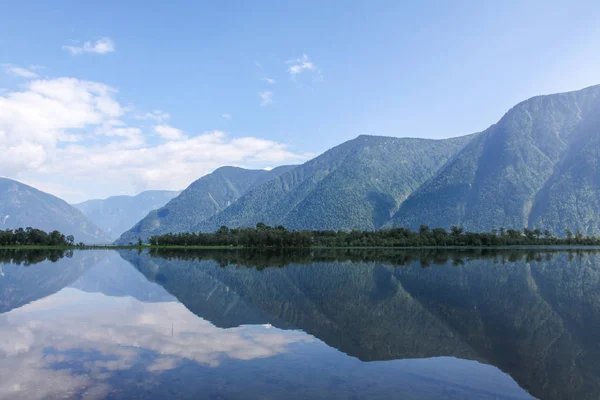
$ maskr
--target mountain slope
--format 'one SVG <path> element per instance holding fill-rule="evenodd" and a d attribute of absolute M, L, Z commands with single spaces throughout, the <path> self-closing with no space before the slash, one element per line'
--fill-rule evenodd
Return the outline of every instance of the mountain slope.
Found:
<path fill-rule="evenodd" d="M 332 149 L 296 168 L 250 191 L 222 212 L 194 226 L 192 230 L 214 231 L 222 225 L 231 227 L 252 226 L 260 221 L 270 225 L 283 225 L 291 229 L 375 229 L 381 227 L 397 210 L 402 201 L 429 178 L 466 144 L 471 140 L 472 136 L 443 140 L 359 136 Z"/>
<path fill-rule="evenodd" d="M 563 158 L 536 198 L 529 220 L 529 225 L 546 229 L 558 233 L 564 233 L 564 229 L 570 229 L 574 232 L 578 231 L 590 235 L 598 235 L 600 231 L 600 172 L 600 106 L 597 106 L 594 113 L 588 116 L 579 126 L 576 133 L 566 150 Z"/>
<path fill-rule="evenodd" d="M 173 198 L 177 196 L 180 192 L 176 191 L 168 191 L 152 190 L 145 191 L 135 196 L 115 196 L 104 199 L 95 199 L 72 205 L 79 210 L 89 219 L 110 236 L 112 240 L 116 239 L 124 232 L 132 227 L 143 218 L 151 211 L 163 206 Z"/>
<path fill-rule="evenodd" d="M 599 181 L 595 171 L 600 155 L 600 124 L 598 120 L 600 109 L 600 85 L 575 92 L 535 97 L 514 107 L 497 123 L 479 135 L 470 143 L 432 179 L 412 194 L 402 205 L 390 225 L 416 227 L 422 224 L 445 227 L 459 225 L 473 231 L 482 231 L 500 227 L 511 228 L 522 228 L 530 225 L 541 228 L 550 227 L 554 233 L 559 234 L 566 228 L 579 229 L 585 227 L 587 233 L 600 233 L 600 206 L 595 195 Z M 582 157 L 587 165 L 581 164 Z"/>
<path fill-rule="evenodd" d="M 57 230 L 66 235 L 73 235 L 77 242 L 82 241 L 86 243 L 110 243 L 110 239 L 104 232 L 90 221 L 78 210 L 59 198 L 47 193 L 38 190 L 32 187 L 7 178 L 0 178 L 0 229 L 11 229 L 31 227 L 48 231 Z"/>
<path fill-rule="evenodd" d="M 116 243 L 123 244 L 137 241 L 139 237 L 144 240 L 153 235 L 174 232 L 190 231 L 202 221 L 227 207 L 250 189 L 294 168 L 294 166 L 281 166 L 270 171 L 262 170 L 250 170 L 234 167 L 222 167 L 207 175 L 195 181 L 178 196 L 174 198 L 161 208 L 152 211 L 129 230 L 122 234 Z"/>

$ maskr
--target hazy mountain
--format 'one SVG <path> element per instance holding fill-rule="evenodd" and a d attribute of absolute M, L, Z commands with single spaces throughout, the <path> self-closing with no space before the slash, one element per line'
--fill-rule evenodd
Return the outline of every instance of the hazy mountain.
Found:
<path fill-rule="evenodd" d="M 110 239 L 101 229 L 89 220 L 78 210 L 61 199 L 57 197 L 16 181 L 5 178 L 0 178 L 0 229 L 11 229 L 31 227 L 47 231 L 57 230 L 66 235 L 74 235 L 76 242 L 95 243 L 110 243 Z"/>
<path fill-rule="evenodd" d="M 135 196 L 115 196 L 104 199 L 95 199 L 72 205 L 80 210 L 84 215 L 98 226 L 114 240 L 127 230 L 131 228 L 151 211 L 164 206 L 167 202 L 181 193 L 178 191 L 169 191 L 149 190 L 141 193 Z"/>
<path fill-rule="evenodd" d="M 417 227 L 422 223 L 433 227 L 459 225 L 473 231 L 489 230 L 500 227 L 511 228 L 533 227 L 550 230 L 556 234 L 564 234 L 566 228 L 588 234 L 600 234 L 600 173 L 598 165 L 600 161 L 600 86 L 594 86 L 581 91 L 535 97 L 519 104 L 510 110 L 499 122 L 480 134 L 463 149 L 435 177 L 416 190 L 402 205 L 390 225 Z"/>
<path fill-rule="evenodd" d="M 191 185 L 161 208 L 152 211 L 144 218 L 129 230 L 122 234 L 116 243 L 125 244 L 132 242 L 136 242 L 139 238 L 146 239 L 152 235 L 172 232 L 193 231 L 199 223 L 227 207 L 250 189 L 294 168 L 294 166 L 282 166 L 269 171 L 265 170 L 250 170 L 234 167 L 223 167 L 195 181 Z"/>
<path fill-rule="evenodd" d="M 253 226 L 260 221 L 270 225 L 283 225 L 291 229 L 373 229 L 381 227 L 398 209 L 403 200 L 434 174 L 452 157 L 471 140 L 472 136 L 443 140 L 359 136 L 334 148 L 296 168 L 249 191 L 228 208 L 203 222 L 192 226 L 192 230 L 214 231 L 222 225 L 231 227 Z"/>

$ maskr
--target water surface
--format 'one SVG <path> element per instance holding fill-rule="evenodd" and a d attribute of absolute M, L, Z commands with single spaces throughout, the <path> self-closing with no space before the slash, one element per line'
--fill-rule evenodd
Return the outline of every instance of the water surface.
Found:
<path fill-rule="evenodd" d="M 320 251 L 255 253 L 236 251 L 149 251 L 0 252 L 0 398 L 138 398 L 277 399 L 281 398 L 368 399 L 597 399 L 600 395 L 600 289 L 600 255 L 592 251 L 380 251 Z"/>

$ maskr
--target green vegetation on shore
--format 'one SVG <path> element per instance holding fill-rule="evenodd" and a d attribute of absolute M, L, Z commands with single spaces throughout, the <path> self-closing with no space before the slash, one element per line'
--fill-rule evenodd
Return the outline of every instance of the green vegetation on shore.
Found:
<path fill-rule="evenodd" d="M 13 230 L 9 229 L 0 231 L 0 246 L 29 246 L 60 247 L 73 246 L 75 241 L 74 236 L 70 235 L 66 236 L 57 230 L 48 233 L 42 230 L 29 227 L 25 228 L 26 229 L 20 228 Z"/>
<path fill-rule="evenodd" d="M 546 246 L 569 245 L 600 245 L 600 237 L 586 237 L 579 233 L 566 232 L 566 238 L 557 238 L 548 231 L 543 232 L 538 229 L 528 229 L 520 230 L 500 228 L 491 232 L 465 232 L 463 228 L 454 226 L 448 231 L 442 228 L 431 229 L 423 224 L 417 232 L 406 228 L 396 228 L 372 231 L 309 231 L 305 230 L 290 231 L 281 226 L 271 227 L 259 222 L 255 228 L 230 229 L 225 226 L 213 233 L 181 233 L 151 236 L 149 240 L 151 246 L 161 246 L 165 247 L 178 246 L 217 247 L 221 246 L 259 248 L 358 247 L 446 247 L 453 246 L 458 247 L 467 246 L 471 247 L 494 246 Z"/>
<path fill-rule="evenodd" d="M 406 228 L 395 228 L 371 231 L 311 231 L 305 230 L 291 231 L 281 226 L 272 227 L 259 222 L 255 228 L 230 229 L 224 226 L 213 233 L 182 233 L 150 236 L 150 247 L 171 248 L 203 248 L 212 249 L 235 248 L 371 248 L 478 247 L 527 246 L 600 246 L 600 237 L 593 237 L 567 231 L 565 238 L 557 238 L 548 231 L 543 232 L 538 229 L 517 230 L 500 228 L 491 232 L 465 232 L 463 228 L 454 226 L 448 231 L 442 228 L 431 229 L 423 224 L 417 232 Z M 141 239 L 126 246 L 75 244 L 73 236 L 66 236 L 57 231 L 47 233 L 36 228 L 21 229 L 0 231 L 0 247 L 7 249 L 122 249 L 147 247 Z"/>

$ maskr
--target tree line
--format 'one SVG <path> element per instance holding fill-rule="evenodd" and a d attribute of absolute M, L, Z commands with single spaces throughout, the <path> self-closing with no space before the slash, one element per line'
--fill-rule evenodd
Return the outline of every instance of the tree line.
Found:
<path fill-rule="evenodd" d="M 20 228 L 13 230 L 0 230 L 0 246 L 26 246 L 30 245 L 37 246 L 74 246 L 74 237 L 71 235 L 66 236 L 60 232 L 56 230 L 48 233 L 42 230 L 30 227 L 24 228 L 26 229 Z"/>
<path fill-rule="evenodd" d="M 461 227 L 453 226 L 448 230 L 441 228 L 432 229 L 423 224 L 417 232 L 407 228 L 395 228 L 370 231 L 353 230 L 349 231 L 311 231 L 305 230 L 291 231 L 282 226 L 272 227 L 259 222 L 255 228 L 230 228 L 223 226 L 214 233 L 171 233 L 149 237 L 149 243 L 153 246 L 189 246 L 270 248 L 341 247 L 382 247 L 471 246 L 475 247 L 488 246 L 505 246 L 534 245 L 545 246 L 568 245 L 600 245 L 600 238 L 585 236 L 578 232 L 574 234 L 570 231 L 566 231 L 566 237 L 560 238 L 553 235 L 548 231 L 542 231 L 538 229 L 495 229 L 490 232 L 468 232 Z"/>

